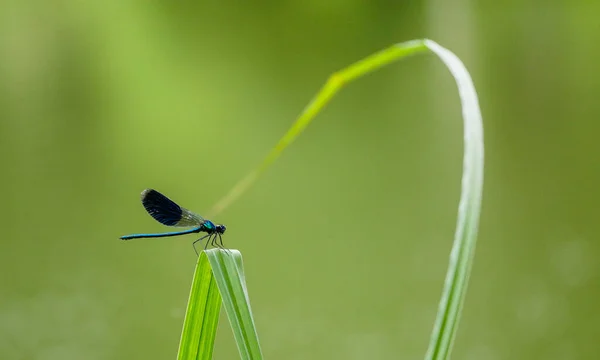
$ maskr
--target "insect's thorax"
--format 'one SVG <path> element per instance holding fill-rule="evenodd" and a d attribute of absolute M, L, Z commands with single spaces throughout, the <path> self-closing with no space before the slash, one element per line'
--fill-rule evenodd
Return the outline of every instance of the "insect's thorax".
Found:
<path fill-rule="evenodd" d="M 202 224 L 201 229 L 201 231 L 211 234 L 215 232 L 216 228 L 216 226 L 211 221 L 207 220 Z"/>

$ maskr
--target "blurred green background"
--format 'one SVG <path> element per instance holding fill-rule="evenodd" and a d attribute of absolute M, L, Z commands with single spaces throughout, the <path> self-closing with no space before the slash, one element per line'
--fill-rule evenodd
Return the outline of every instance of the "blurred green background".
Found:
<path fill-rule="evenodd" d="M 248 2 L 87 1 L 7 1 L 0 6 L 0 212 L 2 233 L 0 260 L 0 359 L 175 359 L 195 258 L 191 244 L 194 237 L 121 242 L 120 234 L 167 231 L 144 212 L 137 196 L 150 186 L 202 215 L 241 178 L 261 161 L 331 72 L 396 42 L 427 37 L 454 51 L 470 70 L 479 93 L 486 135 L 485 184 L 478 250 L 454 353 L 454 359 L 596 359 L 598 355 L 600 223 L 598 219 L 600 80 L 600 3 L 588 1 L 320 1 Z M 413 57 L 374 73 L 346 88 L 252 189 L 213 221 L 227 224 L 226 244 L 243 252 L 252 305 L 266 359 L 419 359 L 424 355 L 437 309 L 455 225 L 462 161 L 462 126 L 457 92 L 451 75 L 433 55 Z M 228 322 L 223 314 L 217 337 L 215 359 L 239 358 Z"/>

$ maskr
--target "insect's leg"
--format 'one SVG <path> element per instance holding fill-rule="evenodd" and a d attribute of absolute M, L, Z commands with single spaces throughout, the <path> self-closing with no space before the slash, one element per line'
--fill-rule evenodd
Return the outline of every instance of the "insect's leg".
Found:
<path fill-rule="evenodd" d="M 208 246 L 211 239 L 210 236 L 209 238 L 205 243 L 204 250 L 206 250 Z M 213 234 L 209 234 L 209 236 L 211 235 Z"/>
<path fill-rule="evenodd" d="M 215 235 L 213 239 L 212 245 L 215 247 L 222 248 L 219 243 L 218 240 L 219 233 L 215 233 Z"/>
<path fill-rule="evenodd" d="M 228 250 L 224 245 L 222 238 L 222 236 L 223 235 L 219 234 L 220 247 L 228 252 L 229 252 L 229 248 Z"/>
<path fill-rule="evenodd" d="M 199 239 L 195 240 L 193 243 L 193 247 L 195 251 L 197 256 L 199 255 L 197 250 L 196 247 L 195 248 L 197 242 L 199 242 L 204 239 L 208 236 L 211 234 L 209 234 L 204 236 Z"/>
<path fill-rule="evenodd" d="M 228 255 L 232 252 L 229 249 L 225 248 L 223 242 L 221 234 L 219 234 L 220 246 L 220 247 L 226 251 L 226 255 L 227 253 Z"/>
<path fill-rule="evenodd" d="M 218 240 L 216 236 L 215 239 L 215 243 L 217 247 L 223 250 L 226 250 L 223 245 L 222 241 L 221 234 L 217 234 L 218 238 Z"/>

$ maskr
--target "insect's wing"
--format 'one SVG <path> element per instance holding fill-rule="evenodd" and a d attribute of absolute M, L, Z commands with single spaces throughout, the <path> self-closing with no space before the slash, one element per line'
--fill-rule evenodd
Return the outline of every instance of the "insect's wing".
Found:
<path fill-rule="evenodd" d="M 182 209 L 182 216 L 178 223 L 174 226 L 182 227 L 197 226 L 203 224 L 205 221 L 205 219 L 199 215 L 184 208 L 180 208 Z"/>
<path fill-rule="evenodd" d="M 156 190 L 150 189 L 145 189 L 141 195 L 141 200 L 144 207 L 149 214 L 156 220 L 164 225 L 180 227 L 197 226 L 203 223 L 204 219 L 200 216 L 186 209 L 182 208 L 174 202 Z"/>

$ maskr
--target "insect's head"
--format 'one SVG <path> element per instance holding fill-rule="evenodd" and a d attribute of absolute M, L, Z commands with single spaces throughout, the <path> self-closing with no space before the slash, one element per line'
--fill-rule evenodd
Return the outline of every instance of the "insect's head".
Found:
<path fill-rule="evenodd" d="M 224 234 L 226 230 L 226 226 L 224 225 L 217 225 L 216 228 L 216 232 L 220 234 Z"/>

